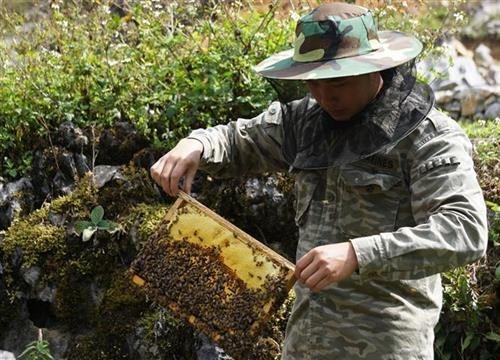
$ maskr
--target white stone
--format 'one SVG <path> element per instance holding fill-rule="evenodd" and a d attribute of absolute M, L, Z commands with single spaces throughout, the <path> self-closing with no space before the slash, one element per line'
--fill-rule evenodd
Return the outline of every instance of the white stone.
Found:
<path fill-rule="evenodd" d="M 453 38 L 450 42 L 451 46 L 455 49 L 458 55 L 463 56 L 470 58 L 473 58 L 474 54 L 473 52 L 465 47 L 462 42 L 455 38 Z"/>
<path fill-rule="evenodd" d="M 449 69 L 449 79 L 455 82 L 460 85 L 467 85 L 471 87 L 476 87 L 486 85 L 486 82 L 479 72 L 473 60 L 466 57 L 460 56 L 455 59 L 454 65 Z"/>
<path fill-rule="evenodd" d="M 445 90 L 441 91 L 437 91 L 435 92 L 436 102 L 438 104 L 445 104 L 453 100 L 454 95 L 454 91 L 450 90 Z"/>
<path fill-rule="evenodd" d="M 487 85 L 486 79 L 482 76 L 472 58 L 467 56 L 460 56 L 458 51 L 453 46 L 461 43 L 453 40 L 443 45 L 444 54 L 438 58 L 429 58 L 417 65 L 418 72 L 428 78 L 431 86 L 433 90 L 452 90 L 459 86 L 465 85 L 469 87 L 475 87 Z M 439 76 L 433 74 L 433 73 L 442 74 Z M 465 53 L 462 49 L 460 52 Z"/>
<path fill-rule="evenodd" d="M 474 59 L 478 65 L 486 67 L 488 67 L 494 64 L 494 60 L 492 56 L 491 55 L 491 49 L 487 46 L 482 43 L 478 46 L 477 46 L 474 52 Z"/>
<path fill-rule="evenodd" d="M 486 30 L 487 34 L 491 36 L 498 37 L 500 34 L 500 20 L 498 19 L 492 19 L 486 23 Z"/>
<path fill-rule="evenodd" d="M 0 351 L 0 360 L 16 360 L 16 359 L 13 353 L 7 351 L 1 350 Z"/>
<path fill-rule="evenodd" d="M 499 68 L 494 71 L 494 75 L 492 77 L 494 80 L 494 84 L 496 85 L 500 85 L 500 68 Z"/>

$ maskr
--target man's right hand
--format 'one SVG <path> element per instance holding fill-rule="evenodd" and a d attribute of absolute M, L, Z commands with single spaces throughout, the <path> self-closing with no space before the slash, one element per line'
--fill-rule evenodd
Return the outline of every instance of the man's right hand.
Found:
<path fill-rule="evenodd" d="M 151 167 L 150 172 L 152 177 L 163 189 L 168 195 L 175 196 L 178 192 L 178 187 L 179 181 L 184 175 L 184 191 L 190 193 L 192 183 L 200 162 L 200 158 L 203 151 L 203 146 L 201 142 L 197 140 L 184 138 L 173 149 L 163 156 Z"/>

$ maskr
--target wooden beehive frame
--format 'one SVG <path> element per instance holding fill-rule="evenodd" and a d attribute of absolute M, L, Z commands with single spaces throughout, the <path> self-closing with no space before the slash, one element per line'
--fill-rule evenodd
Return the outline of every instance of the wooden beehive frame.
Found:
<path fill-rule="evenodd" d="M 184 206 L 189 205 L 193 206 L 222 226 L 237 235 L 238 239 L 265 255 L 268 259 L 286 271 L 285 282 L 286 280 L 286 293 L 290 290 L 295 283 L 294 270 L 294 265 L 289 261 L 246 233 L 193 198 L 184 192 L 180 191 L 178 198 L 168 211 L 164 218 L 163 224 L 167 224 L 174 220 L 179 210 Z M 167 305 L 175 313 L 181 316 L 200 330 L 207 333 L 216 341 L 220 338 L 220 334 L 210 332 L 203 321 L 190 314 L 186 314 L 180 306 L 174 302 L 168 301 L 166 297 L 163 305 Z M 250 330 L 250 335 L 252 335 L 269 319 L 270 313 L 266 312 L 252 326 Z M 132 281 L 139 286 L 144 286 L 146 281 L 137 274 L 133 273 Z"/>

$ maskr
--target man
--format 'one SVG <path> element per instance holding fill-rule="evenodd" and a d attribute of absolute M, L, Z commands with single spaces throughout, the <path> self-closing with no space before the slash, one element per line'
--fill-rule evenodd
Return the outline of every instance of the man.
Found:
<path fill-rule="evenodd" d="M 216 176 L 233 176 L 288 170 L 295 176 L 297 205 L 295 218 L 299 229 L 296 269 L 296 300 L 288 323 L 282 359 L 433 359 L 434 327 L 438 321 L 442 300 L 440 272 L 474 261 L 484 254 L 487 242 L 486 210 L 471 158 L 471 144 L 455 122 L 433 108 L 434 98 L 429 86 L 415 82 L 413 60 L 423 48 L 416 38 L 398 32 L 378 31 L 370 11 L 359 6 L 335 3 L 321 6 L 298 21 L 294 50 L 282 52 L 256 66 L 257 73 L 275 80 L 305 80 L 310 93 L 302 99 L 285 103 L 275 102 L 263 113 L 252 119 L 240 119 L 227 125 L 194 131 L 152 167 L 151 174 L 167 193 L 176 195 L 180 177 L 185 177 L 185 190 L 189 191 L 198 166 Z"/>

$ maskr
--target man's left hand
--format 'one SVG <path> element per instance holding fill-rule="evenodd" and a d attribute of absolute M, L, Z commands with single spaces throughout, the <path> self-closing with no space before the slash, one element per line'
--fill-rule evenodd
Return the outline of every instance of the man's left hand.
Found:
<path fill-rule="evenodd" d="M 312 249 L 296 262 L 295 275 L 299 282 L 304 284 L 313 291 L 316 292 L 333 283 L 337 283 L 350 276 L 358 268 L 358 263 L 356 255 L 351 242 L 342 242 L 344 243 L 331 244 L 317 247 Z"/>

